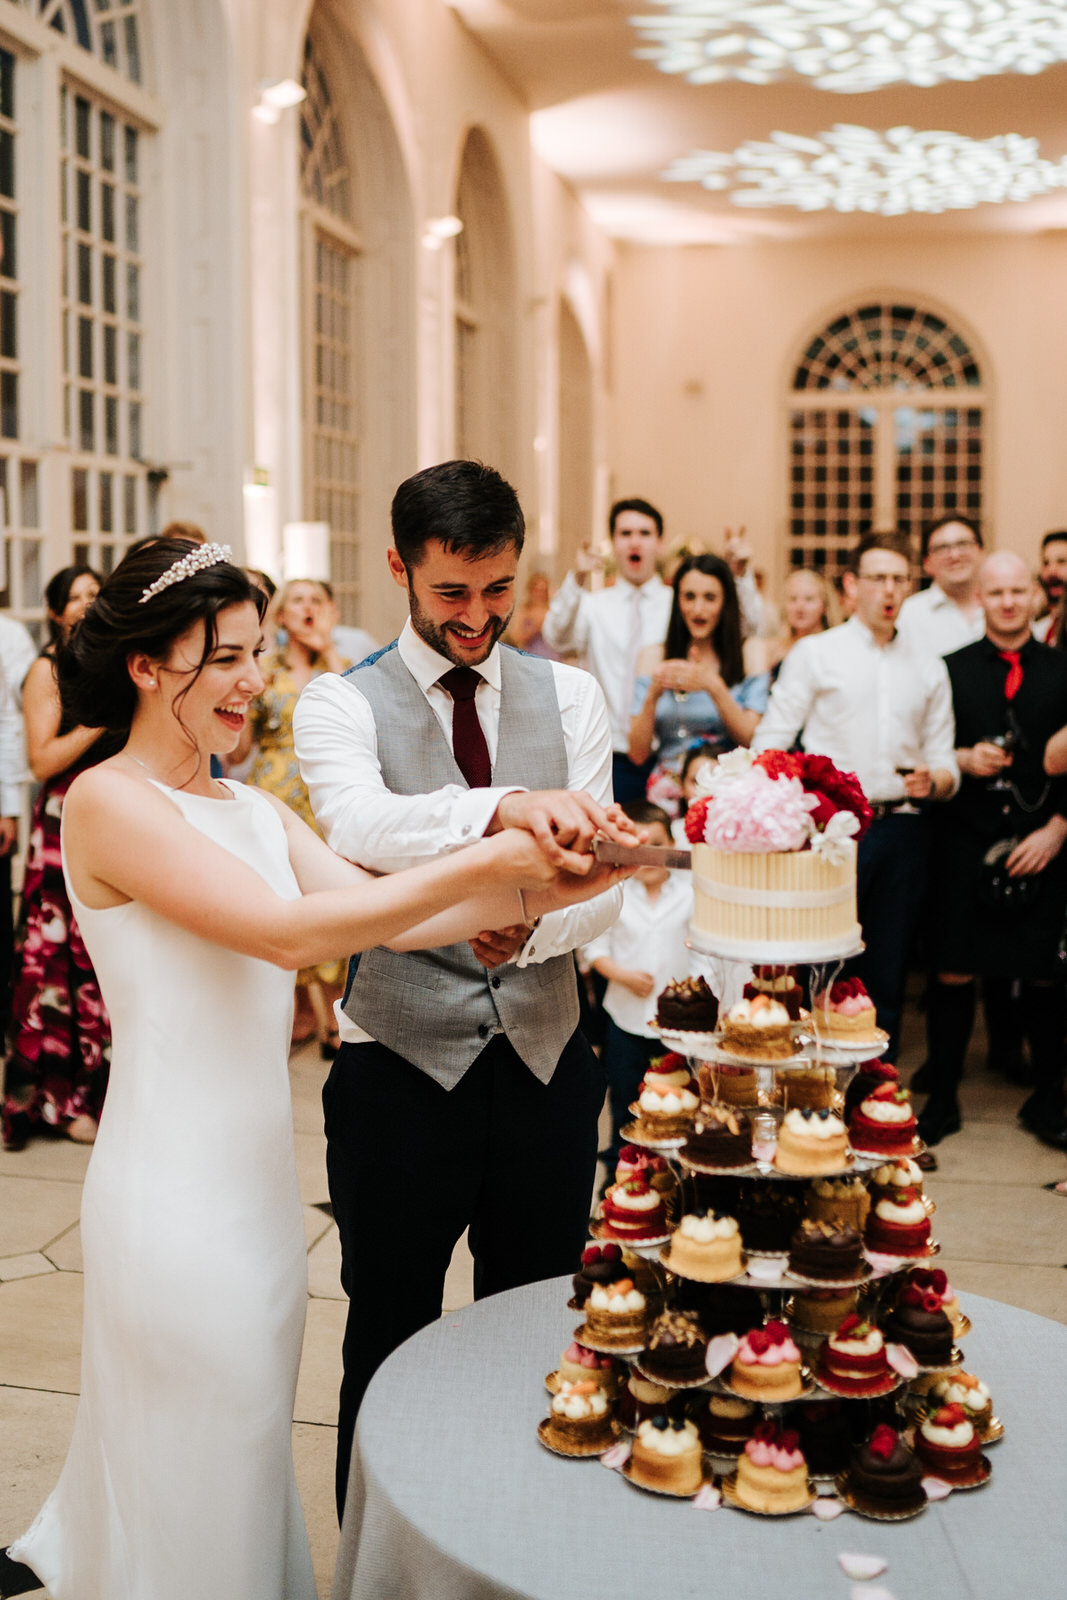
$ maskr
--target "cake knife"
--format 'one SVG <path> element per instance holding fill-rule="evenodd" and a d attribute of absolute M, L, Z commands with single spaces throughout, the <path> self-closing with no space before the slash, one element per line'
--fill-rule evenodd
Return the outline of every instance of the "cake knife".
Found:
<path fill-rule="evenodd" d="M 676 870 L 691 870 L 692 862 L 690 849 L 648 845 L 626 846 L 598 837 L 594 842 L 593 852 L 597 861 L 612 865 L 651 866 Z"/>

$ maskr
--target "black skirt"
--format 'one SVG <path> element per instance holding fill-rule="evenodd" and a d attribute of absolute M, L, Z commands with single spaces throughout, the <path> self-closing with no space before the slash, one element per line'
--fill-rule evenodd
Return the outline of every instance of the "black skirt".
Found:
<path fill-rule="evenodd" d="M 929 932 L 936 971 L 1035 981 L 1067 980 L 1067 968 L 1061 955 L 1067 909 L 1067 846 L 1038 877 L 1037 889 L 1023 907 L 1008 909 L 991 905 L 983 888 L 983 858 L 996 839 L 947 817 L 937 831 L 932 859 Z M 1017 837 L 1033 830 L 1032 820 L 1029 828 L 1020 828 Z"/>

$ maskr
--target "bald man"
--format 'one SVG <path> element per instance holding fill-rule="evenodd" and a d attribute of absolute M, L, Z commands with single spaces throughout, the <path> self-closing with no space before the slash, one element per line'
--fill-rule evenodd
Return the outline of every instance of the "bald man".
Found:
<path fill-rule="evenodd" d="M 961 787 L 938 817 L 934 851 L 932 944 L 936 972 L 927 1013 L 931 1093 L 919 1119 L 919 1134 L 930 1147 L 962 1126 L 957 1090 L 973 1022 L 975 975 L 1021 981 L 1023 1020 L 1036 1086 L 1019 1113 L 1023 1125 L 1046 1143 L 1067 1150 L 1067 1125 L 1063 1094 L 1067 993 L 1060 949 L 1067 907 L 1067 778 L 1044 772 L 1045 744 L 1067 721 L 1067 655 L 1035 640 L 1029 631 L 1035 579 L 1027 565 L 1013 552 L 997 552 L 986 558 L 979 572 L 978 595 L 985 618 L 985 637 L 946 657 L 953 698 Z"/>

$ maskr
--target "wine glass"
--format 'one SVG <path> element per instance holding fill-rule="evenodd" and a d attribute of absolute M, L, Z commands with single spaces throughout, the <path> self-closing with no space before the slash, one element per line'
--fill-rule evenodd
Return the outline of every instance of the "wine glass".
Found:
<path fill-rule="evenodd" d="M 1018 741 L 1015 730 L 1010 727 L 1001 733 L 985 736 L 983 742 L 991 744 L 1010 754 Z M 1011 789 L 1011 782 L 1004 774 L 1005 768 L 988 782 L 988 786 L 991 791 L 1007 791 Z"/>
<path fill-rule="evenodd" d="M 920 808 L 913 804 L 905 791 L 905 798 L 903 803 L 895 807 L 896 814 L 920 814 Z M 915 772 L 915 765 L 899 764 L 895 766 L 895 771 L 903 780 Z"/>

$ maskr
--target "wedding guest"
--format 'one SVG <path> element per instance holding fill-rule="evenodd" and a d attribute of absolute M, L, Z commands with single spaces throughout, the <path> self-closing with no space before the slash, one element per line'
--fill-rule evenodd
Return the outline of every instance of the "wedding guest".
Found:
<path fill-rule="evenodd" d="M 925 890 L 929 839 L 928 801 L 948 799 L 958 787 L 949 681 L 943 661 L 926 651 L 918 651 L 896 630 L 897 617 L 911 581 L 906 541 L 892 534 L 873 534 L 859 542 L 843 580 L 854 611 L 846 624 L 799 640 L 784 661 L 766 713 L 752 740 L 753 749 L 790 749 L 799 735 L 803 750 L 828 756 L 839 768 L 856 773 L 874 810 L 874 821 L 858 846 L 858 899 L 865 949 L 849 969 L 862 978 L 877 1008 L 879 1024 L 890 1034 L 889 1058 L 896 1059 L 909 948 Z"/>
<path fill-rule="evenodd" d="M 455 1244 L 468 1226 L 477 1298 L 566 1271 L 585 1243 L 604 1075 L 579 1029 L 574 951 L 615 920 L 622 890 L 614 889 L 581 907 L 420 956 L 375 950 L 352 962 L 340 1017 L 342 1043 L 324 1091 L 330 1194 L 342 1244 L 342 1284 L 349 1296 L 338 1443 L 338 1505 L 343 1505 L 356 1411 L 375 1369 L 400 1342 L 440 1315 L 444 1280 Z M 498 645 L 509 621 L 525 526 L 517 495 L 495 470 L 474 461 L 450 461 L 425 469 L 402 483 L 393 500 L 389 571 L 407 597 L 410 614 L 398 640 L 342 677 L 322 675 L 304 689 L 293 718 L 297 753 L 317 821 L 336 852 L 382 873 L 434 859 L 502 826 L 529 827 L 557 863 L 588 867 L 595 832 L 633 843 L 634 827 L 611 803 L 611 735 L 603 694 L 591 674 Z M 389 1227 L 368 1226 L 368 1201 L 388 1195 Z M 375 1285 L 372 1315 L 362 1291 Z M 396 1239 L 418 1241 L 413 1250 L 397 1249 Z"/>
<path fill-rule="evenodd" d="M 1067 590 L 1067 530 L 1051 530 L 1042 538 L 1039 583 L 1045 599 L 1045 605 L 1034 626 L 1035 637 L 1045 643 L 1054 643 L 1064 615 L 1064 595 Z"/>
<path fill-rule="evenodd" d="M 745 660 L 747 673 L 770 672 L 772 684 L 776 680 L 782 662 L 797 640 L 835 626 L 842 620 L 836 590 L 823 574 L 807 568 L 794 568 L 787 578 L 782 592 L 784 632 L 767 639 L 748 639 L 745 643 Z"/>
<path fill-rule="evenodd" d="M 64 714 L 56 684 L 55 654 L 97 595 L 101 579 L 89 566 L 73 565 L 56 572 L 44 591 L 50 642 L 28 671 L 22 693 L 30 769 L 41 785 L 33 810 L 16 944 L 10 1048 L 5 1068 L 2 1122 L 4 1148 L 20 1151 L 33 1133 L 52 1128 L 79 1144 L 94 1142 L 107 1087 L 111 1040 L 108 1017 L 68 894 L 62 867 L 60 836 L 65 797 L 78 774 L 113 752 L 100 727 L 74 726 Z"/>
<path fill-rule="evenodd" d="M 715 745 L 718 753 L 749 742 L 767 704 L 769 681 L 765 674 L 749 678 L 744 673 L 740 612 L 733 577 L 727 563 L 717 555 L 705 554 L 686 557 L 674 573 L 672 601 L 665 640 L 647 648 L 639 658 L 634 690 L 634 712 L 630 724 L 629 755 L 636 768 L 645 766 L 654 753 L 657 765 L 649 781 L 649 793 L 659 802 L 677 810 L 681 761 L 693 737 Z"/>
<path fill-rule="evenodd" d="M 11 870 L 12 859 L 17 851 L 26 763 L 22 694 L 23 683 L 37 655 L 37 649 L 26 627 L 14 618 L 0 612 L 0 1040 L 7 1040 L 11 1002 L 11 986 L 14 958 L 14 927 Z"/>
<path fill-rule="evenodd" d="M 679 787 L 678 814 L 671 823 L 671 832 L 674 842 L 683 848 L 688 848 L 689 842 L 685 833 L 685 818 L 689 807 L 699 795 L 698 777 L 703 766 L 716 758 L 718 751 L 714 743 L 697 739 L 693 742 L 685 752 L 679 772 Z"/>
<path fill-rule="evenodd" d="M 982 637 L 985 630 L 985 618 L 978 594 L 978 574 L 984 552 L 979 524 L 954 512 L 922 528 L 922 561 L 924 570 L 932 581 L 927 589 L 909 596 L 903 603 L 897 623 L 901 635 L 942 657 Z"/>
<path fill-rule="evenodd" d="M 1033 580 L 1028 566 L 1015 553 L 990 554 L 980 569 L 979 592 L 986 624 L 984 639 L 946 657 L 952 690 L 961 783 L 958 793 L 937 819 L 933 865 L 934 904 L 938 910 L 931 929 L 936 972 L 928 1007 L 930 1096 L 919 1118 L 919 1134 L 930 1147 L 962 1126 L 957 1091 L 974 1017 L 974 976 L 1022 981 L 1021 1014 L 1036 1086 L 1019 1113 L 1024 1126 L 1045 1142 L 1067 1151 L 1063 1090 L 1067 995 L 1059 954 L 1067 903 L 1067 781 L 1044 772 L 1045 745 L 1067 722 L 1067 657 L 1033 639 L 1029 625 Z"/>
<path fill-rule="evenodd" d="M 544 618 L 542 634 L 550 649 L 561 654 L 578 653 L 600 685 L 607 703 L 613 746 L 613 785 L 616 801 L 644 797 L 652 760 L 635 765 L 629 754 L 629 728 L 638 659 L 643 648 L 663 642 L 671 609 L 671 592 L 657 572 L 664 541 L 662 514 L 649 502 L 638 498 L 616 501 L 609 515 L 609 533 L 620 581 L 593 593 L 588 588 L 590 578 L 604 563 L 588 544 L 579 549 L 573 570 L 566 575 Z"/>
<path fill-rule="evenodd" d="M 549 647 L 543 636 L 543 626 L 550 602 L 550 588 L 547 574 L 541 571 L 533 571 L 528 576 L 523 600 L 516 608 L 504 641 L 520 649 L 550 659 L 558 659 L 558 654 Z"/>

